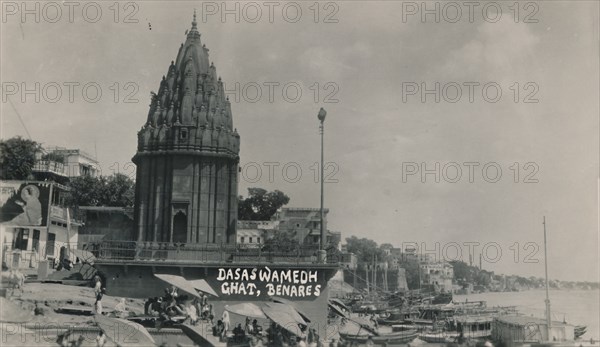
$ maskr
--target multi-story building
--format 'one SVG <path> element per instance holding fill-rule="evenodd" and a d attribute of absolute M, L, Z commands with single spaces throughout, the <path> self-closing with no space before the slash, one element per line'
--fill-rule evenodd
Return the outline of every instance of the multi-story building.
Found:
<path fill-rule="evenodd" d="M 37 162 L 47 162 L 50 166 L 60 164 L 62 164 L 63 172 L 69 177 L 90 176 L 95 177 L 101 174 L 99 164 L 95 157 L 79 149 L 70 149 L 58 147 L 49 147 L 45 149 L 46 154 Z M 42 159 L 43 157 L 50 158 L 63 158 L 62 163 L 55 161 L 53 162 Z"/>
<path fill-rule="evenodd" d="M 318 244 L 320 239 L 320 235 L 321 217 L 319 208 L 283 208 L 274 215 L 273 219 L 279 222 L 278 230 L 284 232 L 288 233 L 296 238 L 300 244 Z M 323 219 L 324 228 L 327 230 L 326 236 L 326 244 L 331 245 L 339 249 L 341 238 L 341 232 L 333 231 L 327 229 L 327 216 L 329 209 L 324 208 Z"/>
<path fill-rule="evenodd" d="M 64 205 L 64 201 L 68 188 L 58 183 L 51 181 L 0 181 L 0 240 L 3 266 L 15 268 L 36 267 L 41 260 L 48 260 L 52 265 L 59 258 L 61 247 L 76 248 L 78 240 L 78 229 L 81 224 L 73 219 Z"/>
<path fill-rule="evenodd" d="M 421 278 L 421 285 L 424 286 L 429 285 L 434 287 L 437 291 L 452 292 L 453 286 L 453 280 L 454 274 L 452 265 L 444 261 L 433 262 L 433 261 L 420 262 Z"/>
<path fill-rule="evenodd" d="M 267 239 L 273 236 L 274 232 L 276 232 L 279 222 L 277 221 L 245 221 L 238 221 L 237 226 L 236 241 L 238 245 L 245 245 L 249 247 L 253 246 L 258 247 L 264 244 Z"/>

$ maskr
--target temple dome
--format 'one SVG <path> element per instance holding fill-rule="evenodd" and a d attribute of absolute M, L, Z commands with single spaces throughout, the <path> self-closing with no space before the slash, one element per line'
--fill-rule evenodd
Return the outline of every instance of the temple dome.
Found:
<path fill-rule="evenodd" d="M 225 95 L 223 84 L 216 72 L 216 67 L 209 59 L 208 49 L 201 41 L 201 35 L 197 28 L 196 13 L 194 13 L 191 29 L 186 33 L 186 41 L 181 44 L 176 59 L 170 63 L 166 73 L 160 82 L 157 93 L 151 92 L 151 102 L 146 122 L 138 134 L 138 153 L 159 150 L 192 150 L 202 152 L 215 152 L 230 156 L 238 157 L 239 151 L 239 135 L 233 130 L 233 121 L 230 102 Z M 218 130 L 223 141 L 219 141 L 217 146 L 204 147 L 202 139 L 205 132 L 212 132 Z M 167 129 L 160 132 L 161 138 L 156 137 L 153 128 L 163 128 Z M 193 138 L 188 134 L 194 134 Z"/>

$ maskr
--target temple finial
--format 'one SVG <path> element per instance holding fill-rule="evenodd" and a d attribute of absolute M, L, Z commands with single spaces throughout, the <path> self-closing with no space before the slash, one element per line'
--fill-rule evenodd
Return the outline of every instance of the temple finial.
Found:
<path fill-rule="evenodd" d="M 193 19 L 192 24 L 192 28 L 195 29 L 197 28 L 196 13 L 196 9 L 194 9 Z"/>

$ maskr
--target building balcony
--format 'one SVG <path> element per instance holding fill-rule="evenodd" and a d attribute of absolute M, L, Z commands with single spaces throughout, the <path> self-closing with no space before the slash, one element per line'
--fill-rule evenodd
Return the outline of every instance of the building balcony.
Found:
<path fill-rule="evenodd" d="M 37 160 L 32 169 L 33 172 L 46 173 L 52 173 L 64 177 L 68 177 L 68 168 L 62 163 L 54 161 L 48 160 Z"/>
<path fill-rule="evenodd" d="M 55 205 L 50 205 L 49 214 L 50 218 L 55 221 L 65 223 L 66 225 L 67 221 L 67 208 Z M 81 221 L 75 219 L 73 215 L 70 216 L 71 221 L 70 222 L 74 225 L 82 225 Z"/>

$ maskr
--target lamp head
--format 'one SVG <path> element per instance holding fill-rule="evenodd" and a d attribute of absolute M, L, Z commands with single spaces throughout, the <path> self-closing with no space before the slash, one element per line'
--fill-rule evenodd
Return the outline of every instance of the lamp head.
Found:
<path fill-rule="evenodd" d="M 324 122 L 327 112 L 322 108 L 320 108 L 320 110 L 318 114 L 318 119 L 322 122 Z"/>

